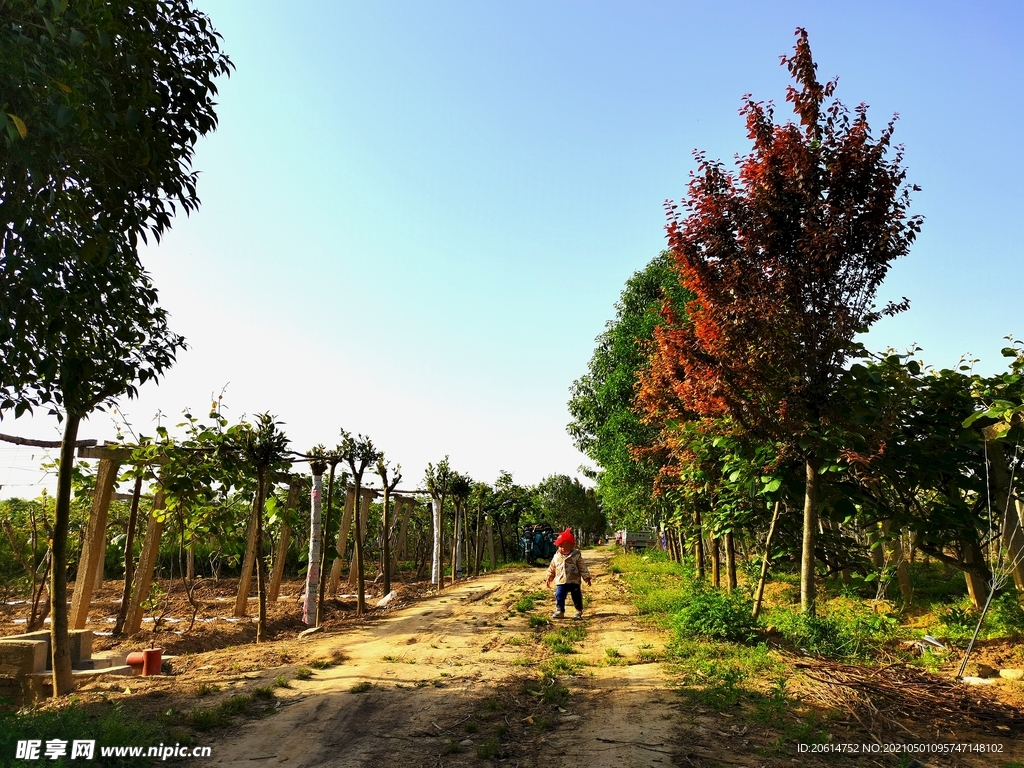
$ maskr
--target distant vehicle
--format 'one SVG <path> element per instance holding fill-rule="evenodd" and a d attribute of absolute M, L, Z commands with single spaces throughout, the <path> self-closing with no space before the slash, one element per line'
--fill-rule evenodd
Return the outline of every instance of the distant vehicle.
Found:
<path fill-rule="evenodd" d="M 558 549 L 554 543 L 557 534 L 549 523 L 538 523 L 523 526 L 520 542 L 520 548 L 526 561 L 533 564 L 538 560 L 549 561 Z"/>
<path fill-rule="evenodd" d="M 649 547 L 657 546 L 658 542 L 658 538 L 656 532 L 652 531 L 640 531 L 624 529 L 615 532 L 616 544 L 623 547 L 626 551 L 632 551 Z"/>

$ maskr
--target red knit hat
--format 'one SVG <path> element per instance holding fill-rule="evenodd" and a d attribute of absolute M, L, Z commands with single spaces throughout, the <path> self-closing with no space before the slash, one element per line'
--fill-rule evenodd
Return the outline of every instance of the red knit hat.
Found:
<path fill-rule="evenodd" d="M 555 545 L 560 546 L 564 544 L 574 548 L 575 544 L 575 539 L 571 527 L 564 530 L 555 540 Z"/>

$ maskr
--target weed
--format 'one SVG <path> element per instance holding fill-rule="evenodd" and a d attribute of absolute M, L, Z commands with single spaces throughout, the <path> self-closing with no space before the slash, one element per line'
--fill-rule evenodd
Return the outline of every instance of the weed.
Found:
<path fill-rule="evenodd" d="M 485 759 L 489 759 L 493 758 L 497 755 L 499 744 L 496 739 L 490 739 L 476 746 L 476 753 L 478 758 Z"/>
<path fill-rule="evenodd" d="M 217 692 L 221 689 L 219 686 L 213 683 L 204 682 L 199 683 L 196 688 L 195 695 L 198 697 L 203 697 Z"/>
<path fill-rule="evenodd" d="M 549 619 L 541 616 L 533 615 L 529 617 L 529 628 L 536 628 L 548 626 L 550 623 Z"/>
<path fill-rule="evenodd" d="M 691 591 L 688 602 L 678 611 L 673 620 L 673 627 L 678 637 L 700 637 L 747 642 L 757 636 L 756 624 L 752 617 L 752 608 L 749 600 L 738 592 L 730 593 L 702 587 L 696 587 Z"/>
<path fill-rule="evenodd" d="M 294 676 L 296 680 L 305 680 L 309 679 L 314 675 L 313 671 L 309 668 L 305 667 L 301 667 L 297 669 Z"/>
<path fill-rule="evenodd" d="M 525 644 L 522 638 L 518 636 L 511 636 L 505 640 L 505 645 L 514 646 L 518 647 Z"/>
<path fill-rule="evenodd" d="M 518 657 L 520 658 L 513 659 L 510 663 L 514 666 L 523 666 L 525 667 L 534 666 L 535 663 L 532 659 L 524 657 Z"/>
<path fill-rule="evenodd" d="M 318 670 L 323 670 L 328 669 L 336 665 L 336 663 L 333 659 L 322 659 L 314 660 L 310 665 L 311 667 Z"/>
<path fill-rule="evenodd" d="M 508 731 L 508 726 L 502 722 L 495 727 L 495 733 L 499 738 L 507 735 Z"/>
<path fill-rule="evenodd" d="M 500 704 L 497 699 L 492 698 L 487 701 L 485 706 L 487 710 L 492 711 L 496 711 L 500 709 Z"/>
<path fill-rule="evenodd" d="M 458 739 L 453 738 L 448 741 L 441 751 L 443 755 L 453 754 L 461 752 L 461 747 Z"/>
<path fill-rule="evenodd" d="M 349 692 L 355 694 L 363 693 L 369 691 L 374 685 L 368 681 L 364 681 L 350 687 Z"/>
<path fill-rule="evenodd" d="M 569 659 L 564 656 L 554 656 L 542 665 L 539 670 L 542 677 L 545 681 L 551 682 L 556 678 L 562 676 L 573 676 L 578 675 L 582 667 L 582 662 Z"/>
<path fill-rule="evenodd" d="M 467 733 L 476 733 L 478 730 L 478 725 L 472 720 L 470 720 L 465 723 L 464 728 Z"/>
<path fill-rule="evenodd" d="M 273 695 L 273 687 L 269 685 L 254 688 L 252 693 L 255 698 L 271 698 Z M 281 676 L 276 679 L 284 682 L 287 688 L 288 682 Z"/>
<path fill-rule="evenodd" d="M 622 654 L 615 648 L 610 647 L 605 649 L 605 655 L 612 659 L 617 659 L 622 657 Z"/>
<path fill-rule="evenodd" d="M 400 658 L 392 655 L 386 655 L 381 658 L 386 663 L 398 663 L 402 660 Z"/>
<path fill-rule="evenodd" d="M 284 675 L 280 675 L 275 678 L 275 686 L 282 688 L 290 688 L 291 684 Z"/>
<path fill-rule="evenodd" d="M 520 613 L 527 613 L 535 608 L 535 601 L 529 597 L 523 597 L 513 605 L 514 610 Z"/>
<path fill-rule="evenodd" d="M 212 708 L 195 708 L 189 712 L 187 719 L 190 725 L 196 729 L 203 731 L 228 725 L 233 716 L 246 711 L 260 689 L 256 689 L 253 694 L 241 694 L 232 696 Z"/>
<path fill-rule="evenodd" d="M 563 707 L 567 702 L 569 697 L 569 690 L 565 686 L 557 685 L 548 686 L 544 691 L 542 699 L 546 705 Z"/>

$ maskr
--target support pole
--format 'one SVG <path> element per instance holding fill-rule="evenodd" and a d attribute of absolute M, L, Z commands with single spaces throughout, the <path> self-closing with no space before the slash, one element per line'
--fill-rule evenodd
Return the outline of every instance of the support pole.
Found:
<path fill-rule="evenodd" d="M 127 632 L 130 636 L 140 631 L 144 610 L 142 605 L 148 598 L 154 570 L 159 550 L 163 527 L 163 520 L 158 518 L 159 512 L 164 509 L 164 494 L 159 490 L 154 498 L 141 554 L 132 591 L 127 623 Z"/>
<path fill-rule="evenodd" d="M 105 558 L 106 529 L 109 507 L 119 468 L 127 453 L 124 449 L 79 449 L 79 457 L 100 458 L 96 485 L 87 529 L 79 562 L 68 625 L 74 629 L 81 629 L 85 627 L 92 596 L 98 578 L 102 579 L 103 562 Z"/>

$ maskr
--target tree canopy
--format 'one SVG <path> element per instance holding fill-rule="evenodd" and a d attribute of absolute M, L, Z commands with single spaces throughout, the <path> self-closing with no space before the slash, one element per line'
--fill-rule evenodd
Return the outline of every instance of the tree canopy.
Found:
<path fill-rule="evenodd" d="M 877 311 L 873 299 L 894 258 L 907 254 L 922 219 L 907 215 L 912 187 L 906 183 L 901 147 L 892 147 L 895 116 L 875 139 L 871 132 L 864 103 L 851 112 L 832 97 L 837 82 L 819 83 L 806 32 L 798 28 L 794 55 L 781 58 L 796 83 L 786 90 L 797 120 L 776 125 L 773 106 L 747 96 L 742 111 L 753 147 L 734 174 L 700 151 L 683 206 L 667 202 L 667 234 L 681 283 L 695 297 L 686 304 L 687 315 L 655 330 L 656 346 L 645 382 L 647 417 L 674 430 L 667 403 L 675 401 L 684 409 L 705 418 L 728 416 L 759 438 L 779 441 L 804 459 L 806 470 L 802 594 L 803 610 L 814 611 L 813 565 L 819 467 L 825 446 L 845 422 L 845 404 L 839 386 L 847 360 L 861 349 L 855 338 L 881 316 L 905 310 L 906 300 Z"/>

